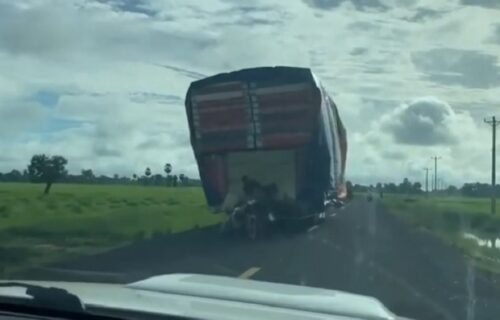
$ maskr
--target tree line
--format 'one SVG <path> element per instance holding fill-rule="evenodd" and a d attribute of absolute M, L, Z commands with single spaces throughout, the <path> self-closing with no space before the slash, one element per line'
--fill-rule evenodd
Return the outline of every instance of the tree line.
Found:
<path fill-rule="evenodd" d="M 173 174 L 173 166 L 169 163 L 165 164 L 163 170 L 165 175 L 158 173 L 153 173 L 149 167 L 146 167 L 143 175 L 134 174 L 130 177 L 114 174 L 113 176 L 99 175 L 95 175 L 92 169 L 82 169 L 80 174 L 68 174 L 66 167 L 68 161 L 62 156 L 56 155 L 51 157 L 44 154 L 33 155 L 26 169 L 22 171 L 14 169 L 6 173 L 0 173 L 0 182 L 22 182 L 45 183 L 44 193 L 48 194 L 53 184 L 57 182 L 91 184 L 137 184 L 159 186 L 169 186 L 173 187 L 182 186 L 200 186 L 202 182 L 198 179 L 192 179 L 183 174 Z M 347 183 L 348 194 L 351 190 L 354 192 L 367 192 L 369 191 L 408 194 L 421 194 L 425 192 L 420 182 L 411 182 L 408 178 L 404 178 L 402 182 L 398 184 L 394 183 L 378 183 L 375 185 L 369 185 L 353 184 L 349 180 Z M 435 191 L 435 193 L 450 195 L 461 195 L 471 197 L 491 197 L 491 185 L 484 183 L 475 182 L 473 183 L 465 183 L 461 188 L 451 185 L 444 189 Z M 500 197 L 500 186 L 496 186 L 495 193 Z"/>
<path fill-rule="evenodd" d="M 394 183 L 380 183 L 380 182 L 375 185 L 367 185 L 353 184 L 353 191 L 356 192 L 381 191 L 389 193 L 397 193 L 412 194 L 416 194 L 423 193 L 422 186 L 420 182 L 411 182 L 408 178 L 404 178 L 402 182 L 398 184 Z"/>
<path fill-rule="evenodd" d="M 165 175 L 158 173 L 153 173 L 149 167 L 146 167 L 143 175 L 134 174 L 129 177 L 116 174 L 112 176 L 102 175 L 95 175 L 92 169 L 83 169 L 80 174 L 69 174 L 66 169 L 68 163 L 67 159 L 62 156 L 57 155 L 53 156 L 48 156 L 44 154 L 39 154 L 32 157 L 26 169 L 21 171 L 16 169 L 4 173 L 0 172 L 0 182 L 24 182 L 41 183 L 45 184 L 44 194 L 48 194 L 53 184 L 57 182 L 70 183 L 93 184 L 138 184 L 156 186 L 169 186 L 173 187 L 184 186 L 197 186 L 201 185 L 200 179 L 193 179 L 184 174 L 173 174 L 173 166 L 169 163 L 165 163 L 164 170 Z"/>
<path fill-rule="evenodd" d="M 425 189 L 420 182 L 411 182 L 408 178 L 404 178 L 402 182 L 398 184 L 394 183 L 378 183 L 374 185 L 368 185 L 354 184 L 352 187 L 354 192 L 368 192 L 368 191 L 392 193 L 399 194 L 421 194 L 425 193 Z M 449 195 L 460 195 L 470 197 L 491 197 L 491 185 L 486 183 L 475 182 L 471 183 L 465 183 L 460 187 L 450 185 L 446 188 L 433 191 L 428 191 L 436 194 Z M 496 195 L 500 197 L 500 186 L 497 184 L 495 191 Z"/>

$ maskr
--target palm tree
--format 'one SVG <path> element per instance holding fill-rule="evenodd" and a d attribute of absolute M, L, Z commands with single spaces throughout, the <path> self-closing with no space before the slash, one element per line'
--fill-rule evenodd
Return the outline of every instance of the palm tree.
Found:
<path fill-rule="evenodd" d="M 172 180 L 170 176 L 170 174 L 172 171 L 172 165 L 170 163 L 166 163 L 164 166 L 164 170 L 166 174 L 167 185 L 171 185 L 171 180 Z"/>
<path fill-rule="evenodd" d="M 145 184 L 147 184 L 150 176 L 151 176 L 151 170 L 148 166 L 145 171 L 145 176 L 146 176 L 144 180 Z"/>
<path fill-rule="evenodd" d="M 166 163 L 164 167 L 164 171 L 166 172 L 167 176 L 171 173 L 172 169 L 172 165 L 170 163 Z"/>

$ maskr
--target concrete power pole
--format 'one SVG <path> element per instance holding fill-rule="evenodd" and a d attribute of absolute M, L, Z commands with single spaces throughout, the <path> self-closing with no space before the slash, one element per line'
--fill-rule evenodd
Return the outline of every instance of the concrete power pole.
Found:
<path fill-rule="evenodd" d="M 492 165 L 491 188 L 491 214 L 495 215 L 496 211 L 496 196 L 495 192 L 496 186 L 496 128 L 500 123 L 500 121 L 495 118 L 495 116 L 494 116 L 490 119 L 485 119 L 484 122 L 492 126 Z"/>
<path fill-rule="evenodd" d="M 432 191 L 437 191 L 438 186 L 437 183 L 437 161 L 442 157 L 434 156 L 430 158 L 434 160 L 434 190 Z"/>
<path fill-rule="evenodd" d="M 429 170 L 430 172 L 431 168 L 424 168 L 425 172 L 426 172 L 425 181 L 425 192 L 428 193 L 429 191 L 428 186 L 428 182 Z"/>

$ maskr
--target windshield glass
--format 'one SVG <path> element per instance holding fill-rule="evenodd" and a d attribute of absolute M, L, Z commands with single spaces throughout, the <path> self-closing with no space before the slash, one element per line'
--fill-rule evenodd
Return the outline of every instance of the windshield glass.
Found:
<path fill-rule="evenodd" d="M 500 2 L 495 0 L 302 0 L 285 1 L 189 0 L 0 0 L 0 279 L 129 283 L 153 276 L 180 273 L 206 274 L 344 291 L 375 297 L 397 315 L 419 319 L 492 319 L 500 315 L 500 210 L 494 201 L 500 194 L 495 178 L 495 142 L 500 116 Z"/>

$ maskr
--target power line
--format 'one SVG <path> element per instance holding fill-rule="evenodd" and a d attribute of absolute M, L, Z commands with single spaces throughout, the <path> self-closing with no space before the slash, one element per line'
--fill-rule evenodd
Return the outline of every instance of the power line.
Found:
<path fill-rule="evenodd" d="M 492 128 L 492 169 L 491 174 L 492 172 L 491 181 L 491 214 L 495 214 L 496 212 L 496 196 L 495 192 L 496 186 L 496 128 L 500 123 L 500 121 L 495 118 L 495 116 L 494 116 L 490 118 L 492 119 L 484 119 L 484 122 L 491 126 Z"/>
<path fill-rule="evenodd" d="M 433 191 L 436 191 L 438 187 L 437 182 L 437 161 L 442 157 L 434 156 L 430 158 L 433 159 L 434 159 L 434 186 Z"/>
<path fill-rule="evenodd" d="M 427 167 L 423 169 L 423 171 L 424 169 L 426 173 L 425 182 L 425 192 L 427 193 L 429 192 L 428 185 L 428 180 L 429 172 L 431 169 L 432 168 L 427 168 Z"/>

